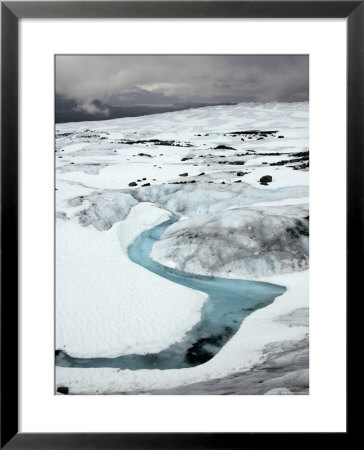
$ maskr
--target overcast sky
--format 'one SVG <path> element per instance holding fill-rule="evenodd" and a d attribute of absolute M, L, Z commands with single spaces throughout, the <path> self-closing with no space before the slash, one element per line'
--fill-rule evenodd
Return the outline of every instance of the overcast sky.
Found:
<path fill-rule="evenodd" d="M 145 56 L 56 56 L 56 93 L 68 99 L 76 100 L 78 109 L 90 113 L 97 112 L 97 108 L 92 102 L 96 99 L 112 105 L 173 105 L 183 103 L 213 103 L 253 101 L 258 102 L 283 101 L 291 102 L 308 100 L 309 66 L 307 55 L 256 55 L 176 56 L 149 55 Z"/>

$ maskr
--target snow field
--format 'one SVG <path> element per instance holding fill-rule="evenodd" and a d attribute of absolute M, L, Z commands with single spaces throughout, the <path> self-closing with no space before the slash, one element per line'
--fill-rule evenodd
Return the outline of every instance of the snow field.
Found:
<path fill-rule="evenodd" d="M 56 279 L 56 348 L 64 350 L 73 357 L 114 357 L 131 353 L 140 353 L 157 352 L 180 340 L 188 329 L 200 320 L 200 310 L 206 298 L 204 294 L 168 281 L 131 262 L 124 250 L 138 233 L 165 220 L 169 214 L 145 203 L 134 208 L 143 211 L 144 223 L 138 220 L 140 215 L 137 211 L 133 214 L 130 221 L 121 222 L 118 230 L 116 226 L 107 231 L 100 232 L 93 228 L 83 228 L 76 224 L 57 220 Z"/>

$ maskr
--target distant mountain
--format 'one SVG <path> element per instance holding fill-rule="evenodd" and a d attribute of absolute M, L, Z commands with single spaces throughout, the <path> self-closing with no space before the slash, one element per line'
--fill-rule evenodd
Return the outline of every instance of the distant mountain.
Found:
<path fill-rule="evenodd" d="M 196 108 L 208 106 L 216 106 L 219 104 L 202 103 L 167 105 L 137 105 L 115 106 L 104 103 L 99 100 L 95 100 L 89 105 L 94 106 L 95 112 L 91 113 L 79 108 L 77 104 L 74 100 L 65 98 L 61 96 L 56 95 L 55 102 L 55 123 L 77 122 L 86 121 L 95 121 L 119 118 L 140 116 L 160 113 L 178 111 L 191 108 Z M 232 105 L 233 103 L 222 103 Z"/>

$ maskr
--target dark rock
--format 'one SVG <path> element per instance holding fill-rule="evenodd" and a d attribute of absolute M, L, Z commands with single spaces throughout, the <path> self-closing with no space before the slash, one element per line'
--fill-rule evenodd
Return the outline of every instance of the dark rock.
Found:
<path fill-rule="evenodd" d="M 67 395 L 69 393 L 69 389 L 68 387 L 60 386 L 57 388 L 57 392 Z"/>
<path fill-rule="evenodd" d="M 132 182 L 128 184 L 130 185 L 129 186 L 133 187 L 138 185 L 137 184 L 136 182 Z"/>
<path fill-rule="evenodd" d="M 292 153 L 288 156 L 301 157 L 308 157 L 309 155 L 309 151 L 307 151 L 303 152 Z"/>
<path fill-rule="evenodd" d="M 278 136 L 279 139 L 280 137 L 280 139 L 285 137 L 281 135 L 282 136 Z"/>
<path fill-rule="evenodd" d="M 58 133 L 57 138 L 60 137 L 66 137 L 72 135 L 72 133 L 62 133 L 64 134 L 59 134 Z"/>
<path fill-rule="evenodd" d="M 261 177 L 259 181 L 262 183 L 267 183 L 272 182 L 272 176 L 270 175 L 266 175 L 262 177 Z"/>
<path fill-rule="evenodd" d="M 145 179 L 147 178 L 142 178 L 143 181 L 147 180 Z"/>
<path fill-rule="evenodd" d="M 232 150 L 236 150 L 236 149 L 229 146 L 223 145 L 217 145 L 219 146 L 215 147 L 216 150 L 223 149 Z"/>
<path fill-rule="evenodd" d="M 144 156 L 152 158 L 153 157 L 149 154 L 143 153 L 139 153 L 138 156 Z"/>
<path fill-rule="evenodd" d="M 143 187 L 150 186 L 150 183 L 146 183 L 141 186 Z"/>
<path fill-rule="evenodd" d="M 228 133 L 228 134 L 233 135 L 250 135 L 250 137 L 252 137 L 256 135 L 271 135 L 277 133 L 277 131 L 273 130 L 268 131 L 252 130 L 247 130 L 245 131 L 237 131 Z"/>
<path fill-rule="evenodd" d="M 240 171 L 238 173 L 237 171 L 237 176 L 243 176 L 246 174 L 244 172 Z"/>
<path fill-rule="evenodd" d="M 188 176 L 188 175 L 187 171 L 186 173 L 179 174 L 179 176 L 184 177 Z"/>
<path fill-rule="evenodd" d="M 203 172 L 197 175 L 200 176 L 205 175 L 205 173 Z"/>
<path fill-rule="evenodd" d="M 177 181 L 169 183 L 170 184 L 191 184 L 196 183 L 196 180 L 192 180 L 190 181 Z"/>
<path fill-rule="evenodd" d="M 283 154 L 279 152 L 266 152 L 268 153 L 259 152 L 258 155 L 261 156 L 279 156 Z M 255 151 L 253 150 L 249 150 L 249 152 L 254 152 L 255 154 Z"/>
<path fill-rule="evenodd" d="M 191 157 L 185 157 L 181 159 L 181 161 L 185 161 L 190 160 L 193 158 Z"/>
<path fill-rule="evenodd" d="M 309 167 L 309 163 L 305 163 L 295 166 L 286 166 L 289 167 L 293 167 L 294 170 L 304 170 L 308 168 Z"/>
<path fill-rule="evenodd" d="M 293 163 L 307 161 L 309 160 L 309 156 L 308 155 L 306 156 L 302 156 L 298 158 L 287 160 L 283 160 L 273 163 L 269 164 L 272 166 L 277 166 L 284 165 L 289 163 Z"/>

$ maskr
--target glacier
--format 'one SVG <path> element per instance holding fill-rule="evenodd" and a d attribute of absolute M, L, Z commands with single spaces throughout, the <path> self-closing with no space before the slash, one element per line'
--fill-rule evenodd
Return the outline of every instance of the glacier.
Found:
<path fill-rule="evenodd" d="M 281 360 L 289 342 L 295 356 L 296 346 L 308 348 L 309 187 L 308 102 L 298 103 L 244 103 L 236 105 L 207 107 L 147 116 L 92 122 L 57 124 L 55 152 L 56 175 L 56 349 L 77 357 L 113 357 L 134 352 L 142 354 L 160 351 L 180 340 L 200 319 L 201 310 L 206 300 L 204 294 L 160 278 L 130 261 L 126 250 L 140 233 L 168 218 L 172 212 L 181 216 L 180 221 L 169 227 L 152 249 L 151 257 L 163 265 L 195 274 L 260 281 L 286 286 L 286 292 L 271 304 L 247 317 L 236 334 L 211 360 L 197 367 L 174 370 L 142 370 L 134 371 L 105 368 L 82 369 L 69 367 L 56 367 L 56 386 L 68 386 L 70 393 L 180 393 L 205 391 L 199 384 L 220 379 L 225 390 L 229 379 L 263 368 L 266 361 Z M 278 394 L 308 392 L 307 376 L 299 378 L 298 374 L 308 368 L 308 351 L 302 351 L 296 365 L 297 356 L 288 357 L 286 377 L 277 383 L 263 382 L 264 389 L 246 390 L 236 389 L 235 393 Z M 272 182 L 262 183 L 260 178 L 270 176 Z"/>

